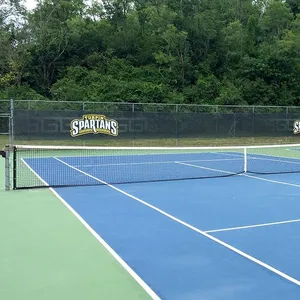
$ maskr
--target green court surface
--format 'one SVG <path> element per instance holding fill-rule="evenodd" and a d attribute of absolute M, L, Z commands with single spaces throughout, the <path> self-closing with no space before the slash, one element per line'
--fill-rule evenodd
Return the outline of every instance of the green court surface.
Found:
<path fill-rule="evenodd" d="M 4 159 L 0 159 L 0 238 L 1 242 L 0 251 L 0 299 L 7 300 L 32 300 L 55 299 L 60 300 L 91 299 L 128 299 L 132 300 L 141 299 L 149 299 L 148 295 L 141 287 L 69 210 L 48 189 L 4 192 Z"/>

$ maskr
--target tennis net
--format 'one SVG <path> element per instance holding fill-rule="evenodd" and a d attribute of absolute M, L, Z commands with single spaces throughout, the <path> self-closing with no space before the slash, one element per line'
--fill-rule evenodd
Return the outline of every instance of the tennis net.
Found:
<path fill-rule="evenodd" d="M 20 145 L 14 146 L 11 155 L 6 155 L 7 159 L 11 159 L 12 189 L 47 187 L 84 186 L 98 185 L 166 181 L 223 177 L 246 173 L 267 174 L 300 173 L 300 144 L 294 145 L 258 146 L 236 147 L 102 147 L 48 146 L 36 146 Z"/>

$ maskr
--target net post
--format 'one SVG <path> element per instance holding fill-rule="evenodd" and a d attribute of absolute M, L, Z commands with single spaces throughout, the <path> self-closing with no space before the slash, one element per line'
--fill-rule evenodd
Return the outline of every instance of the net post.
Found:
<path fill-rule="evenodd" d="M 16 163 L 16 151 L 17 151 L 15 146 L 11 149 L 13 149 L 13 189 L 16 190 L 17 184 L 17 175 L 16 166 L 17 168 Z"/>
<path fill-rule="evenodd" d="M 244 173 L 247 173 L 247 149 L 245 146 L 244 151 Z"/>
<path fill-rule="evenodd" d="M 9 145 L 6 145 L 4 149 L 5 167 L 5 190 L 7 191 L 11 190 L 11 176 L 10 159 L 10 149 Z"/>
<path fill-rule="evenodd" d="M 10 100 L 10 106 L 9 125 L 9 141 L 8 145 L 6 145 L 3 152 L 4 152 L 5 164 L 5 190 L 7 191 L 11 190 L 11 176 L 12 172 L 11 167 L 11 150 L 13 149 L 14 141 L 14 101 L 12 97 Z"/>

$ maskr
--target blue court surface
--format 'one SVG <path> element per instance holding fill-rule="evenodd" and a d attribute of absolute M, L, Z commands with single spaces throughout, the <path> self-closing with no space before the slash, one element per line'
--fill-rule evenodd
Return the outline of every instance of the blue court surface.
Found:
<path fill-rule="evenodd" d="M 47 183 L 55 181 L 82 181 L 86 183 L 101 182 L 105 184 L 94 186 L 84 186 L 56 188 L 53 190 L 60 198 L 96 236 L 100 236 L 117 254 L 127 268 L 137 275 L 141 284 L 154 299 L 241 300 L 300 300 L 300 173 L 274 174 L 260 174 L 242 173 L 243 160 L 240 154 L 229 153 L 227 160 L 222 161 L 221 168 L 219 156 L 215 154 L 206 157 L 206 161 L 192 156 L 169 156 L 163 160 L 157 159 L 155 166 L 152 162 L 153 155 L 146 156 L 149 164 L 135 163 L 128 157 L 120 158 L 115 166 L 108 156 L 105 164 L 96 157 L 83 157 L 79 160 L 71 157 L 25 159 L 26 164 L 37 177 Z M 267 162 L 262 163 L 263 155 L 253 155 L 248 167 L 274 170 L 289 166 L 292 172 L 297 171 L 300 165 L 295 159 L 284 159 L 265 157 Z M 241 174 L 228 177 L 170 181 L 161 174 L 166 166 L 173 177 L 197 177 L 202 170 L 209 172 L 237 173 Z M 150 179 L 158 176 L 162 181 L 118 184 L 120 172 L 125 172 L 121 166 L 125 166 L 129 177 L 140 177 L 144 172 Z M 107 184 L 109 171 L 115 182 Z"/>

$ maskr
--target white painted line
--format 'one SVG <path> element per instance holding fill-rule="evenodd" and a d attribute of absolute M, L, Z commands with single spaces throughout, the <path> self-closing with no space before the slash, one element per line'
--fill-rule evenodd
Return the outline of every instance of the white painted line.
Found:
<path fill-rule="evenodd" d="M 130 267 L 115 251 L 111 248 L 99 234 L 95 232 L 83 218 L 64 200 L 54 189 L 50 187 L 49 190 L 62 202 L 87 229 L 104 247 L 120 264 L 137 282 L 148 294 L 153 300 L 160 300 L 160 298 L 156 294 Z M 45 186 L 49 186 L 49 184 L 36 173 L 22 158 L 23 163 L 28 167 L 35 176 L 45 184 Z"/>
<path fill-rule="evenodd" d="M 300 185 L 298 184 L 296 184 L 285 182 L 274 180 L 264 178 L 256 176 L 244 174 L 237 174 L 240 176 L 244 176 L 246 177 L 255 179 L 268 182 L 284 185 L 288 186 L 292 186 L 295 187 L 300 188 Z"/>
<path fill-rule="evenodd" d="M 279 225 L 283 224 L 296 223 L 300 222 L 300 219 L 296 219 L 294 220 L 280 221 L 276 222 L 266 223 L 251 225 L 236 227 L 227 228 L 211 230 L 207 230 L 204 232 L 209 233 L 222 232 L 229 231 L 240 230 L 253 228 L 262 227 L 272 226 Z"/>
<path fill-rule="evenodd" d="M 186 166 L 190 166 L 196 168 L 205 169 L 214 171 L 222 173 L 229 174 L 246 177 L 263 181 L 279 184 L 296 187 L 299 188 L 300 186 L 299 184 L 296 184 L 285 182 L 274 180 L 264 178 L 256 176 L 250 175 L 244 173 L 240 174 L 238 174 L 231 172 L 223 170 L 208 168 L 192 164 L 189 164 L 180 162 L 176 162 L 176 163 L 186 165 Z"/>
<path fill-rule="evenodd" d="M 165 164 L 170 164 L 177 163 L 177 161 L 163 161 L 159 162 L 155 161 L 151 161 L 147 162 L 138 162 L 118 163 L 113 163 L 93 164 L 84 164 L 74 165 L 74 167 L 94 167 L 113 166 L 122 166 L 141 165 L 146 165 Z M 244 158 L 236 158 L 232 159 L 221 159 L 193 160 L 181 161 L 184 162 L 209 162 L 228 161 L 239 161 L 243 159 Z M 63 157 L 61 158 L 65 158 L 67 157 Z"/>
<path fill-rule="evenodd" d="M 269 157 L 273 157 L 275 156 L 264 154 L 247 153 L 247 160 L 260 160 L 273 161 L 282 163 L 293 164 L 300 164 L 300 160 L 296 158 L 293 158 L 283 157 L 283 159 L 291 159 L 289 160 L 276 159 L 268 158 Z M 219 152 L 218 154 L 226 156 L 237 157 L 243 157 L 245 156 L 241 154 L 241 155 L 227 153 Z M 254 157 L 253 155 L 262 156 L 264 157 Z M 214 153 L 212 154 L 217 154 L 215 153 Z M 264 156 L 266 156 L 265 158 Z"/>
<path fill-rule="evenodd" d="M 211 235 L 183 221 L 157 207 L 146 202 L 137 197 L 134 196 L 94 176 L 79 169 L 78 169 L 71 165 L 57 158 L 56 159 L 65 165 L 81 173 L 102 183 L 128 197 L 152 209 L 173 220 L 194 231 L 224 247 L 255 263 L 263 267 L 289 281 L 299 286 L 300 286 L 300 281 L 294 278 L 271 266 L 244 252 L 234 247 Z"/>
<path fill-rule="evenodd" d="M 200 166 L 188 163 L 177 161 L 175 163 L 188 166 L 192 167 L 197 168 L 213 171 L 220 172 L 220 173 L 224 173 L 234 175 L 236 174 L 237 176 L 238 174 L 234 172 L 230 172 L 228 171 L 222 170 L 211 168 Z"/>
<path fill-rule="evenodd" d="M 123 150 L 194 150 L 211 150 L 213 151 L 225 149 L 226 150 L 230 149 L 233 150 L 238 150 L 246 148 L 249 149 L 257 149 L 280 148 L 289 148 L 300 147 L 300 144 L 277 144 L 275 145 L 265 145 L 233 146 L 219 146 L 211 147 L 207 146 L 203 147 L 179 147 L 175 146 L 171 147 L 119 147 L 103 146 L 105 147 L 97 146 L 62 146 L 44 145 L 40 146 L 32 145 L 14 145 L 16 148 L 28 150 L 37 150 L 41 149 L 52 150 L 87 150 L 91 149 L 98 150 L 118 150 L 116 151 Z"/>

